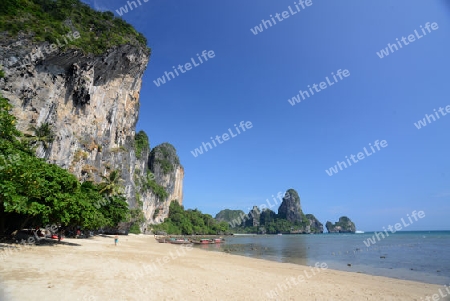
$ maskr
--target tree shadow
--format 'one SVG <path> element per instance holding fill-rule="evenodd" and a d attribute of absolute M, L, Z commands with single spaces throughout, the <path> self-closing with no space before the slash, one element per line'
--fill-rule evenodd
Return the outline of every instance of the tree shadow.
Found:
<path fill-rule="evenodd" d="M 64 240 L 58 241 L 53 239 L 47 238 L 42 238 L 39 240 L 35 239 L 34 243 L 27 243 L 28 239 L 20 240 L 15 239 L 9 238 L 11 239 L 5 239 L 0 242 L 0 250 L 5 248 L 9 248 L 15 246 L 36 246 L 40 247 L 45 246 L 53 246 L 57 245 L 74 246 L 81 246 L 81 244 L 70 242 Z"/>
<path fill-rule="evenodd" d="M 81 246 L 81 244 L 70 242 L 63 240 L 59 241 L 51 239 L 41 239 L 34 244 L 37 246 L 52 246 L 56 245 L 75 246 Z"/>

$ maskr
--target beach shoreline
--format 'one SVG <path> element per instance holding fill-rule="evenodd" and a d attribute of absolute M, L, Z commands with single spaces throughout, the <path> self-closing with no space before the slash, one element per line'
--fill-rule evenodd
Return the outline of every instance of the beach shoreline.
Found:
<path fill-rule="evenodd" d="M 119 236 L 118 246 L 115 246 L 113 236 L 99 236 L 89 239 L 65 239 L 65 243 L 54 246 L 36 246 L 8 255 L 0 264 L 0 284 L 4 289 L 7 296 L 5 301 L 49 300 L 89 301 L 106 300 L 302 300 L 420 300 L 437 293 L 443 286 L 357 273 L 325 269 L 319 264 L 317 268 L 288 263 L 283 263 L 218 252 L 209 252 L 188 246 L 157 243 L 152 235 Z"/>

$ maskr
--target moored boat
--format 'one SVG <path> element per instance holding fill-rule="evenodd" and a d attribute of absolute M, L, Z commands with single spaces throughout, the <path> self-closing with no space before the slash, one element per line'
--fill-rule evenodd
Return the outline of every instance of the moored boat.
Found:
<path fill-rule="evenodd" d="M 161 238 L 154 238 L 160 243 L 168 243 L 169 241 L 167 238 L 163 237 Z"/>
<path fill-rule="evenodd" d="M 202 239 L 198 240 L 192 240 L 192 243 L 197 244 L 213 244 L 214 242 L 213 240 L 209 239 Z"/>
<path fill-rule="evenodd" d="M 170 243 L 175 244 L 191 244 L 191 241 L 190 241 L 186 239 L 174 239 L 176 240 L 171 240 Z"/>

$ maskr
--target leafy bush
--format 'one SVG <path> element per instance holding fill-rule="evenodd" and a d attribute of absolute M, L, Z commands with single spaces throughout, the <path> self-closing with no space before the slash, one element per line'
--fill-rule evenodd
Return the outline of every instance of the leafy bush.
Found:
<path fill-rule="evenodd" d="M 151 189 L 155 194 L 158 197 L 159 201 L 164 201 L 168 196 L 168 194 L 164 187 L 156 183 L 155 180 L 148 180 L 146 184 L 146 188 Z"/>
<path fill-rule="evenodd" d="M 169 208 L 169 216 L 162 224 L 154 226 L 154 230 L 163 231 L 169 234 L 188 235 L 197 234 L 204 235 L 209 234 L 213 235 L 222 234 L 228 232 L 228 222 L 218 222 L 208 214 L 204 214 L 200 211 L 196 209 L 192 210 L 186 210 L 176 201 L 172 201 Z"/>
<path fill-rule="evenodd" d="M 139 227 L 138 224 L 134 224 L 130 227 L 129 232 L 129 233 L 136 234 L 140 234 L 141 232 Z"/>

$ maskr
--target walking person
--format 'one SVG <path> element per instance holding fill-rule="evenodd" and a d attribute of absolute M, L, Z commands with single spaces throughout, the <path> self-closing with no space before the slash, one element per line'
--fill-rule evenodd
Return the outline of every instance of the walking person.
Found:
<path fill-rule="evenodd" d="M 115 245 L 116 246 L 117 246 L 118 240 L 118 235 L 115 235 L 114 239 Z"/>

